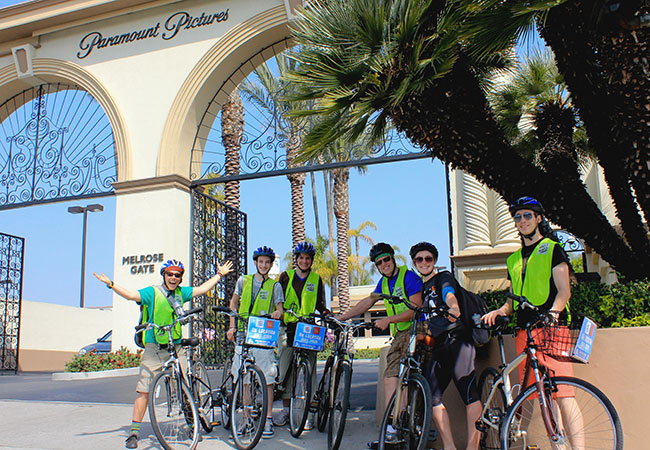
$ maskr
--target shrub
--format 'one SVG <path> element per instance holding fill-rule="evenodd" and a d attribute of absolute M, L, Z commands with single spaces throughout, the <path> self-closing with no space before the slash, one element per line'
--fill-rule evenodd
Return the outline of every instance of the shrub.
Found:
<path fill-rule="evenodd" d="M 572 294 L 569 303 L 570 313 L 575 320 L 587 316 L 594 320 L 602 328 L 621 327 L 650 326 L 650 282 L 646 280 L 628 282 L 622 281 L 611 285 L 607 285 L 599 282 L 583 282 L 572 285 Z M 498 308 L 506 301 L 505 290 L 501 291 L 488 291 L 479 293 L 485 301 L 489 311 Z"/>
<path fill-rule="evenodd" d="M 134 367 L 139 367 L 143 350 L 139 350 L 135 353 L 130 352 L 127 348 L 122 347 L 118 350 L 110 353 L 98 354 L 93 351 L 80 355 L 74 356 L 72 360 L 66 363 L 65 368 L 65 372 L 90 372 L 114 369 Z"/>

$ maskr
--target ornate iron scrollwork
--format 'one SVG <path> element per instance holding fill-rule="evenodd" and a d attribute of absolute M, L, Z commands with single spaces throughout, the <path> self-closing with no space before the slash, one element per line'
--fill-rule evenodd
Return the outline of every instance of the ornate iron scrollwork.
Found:
<path fill-rule="evenodd" d="M 19 237 L 0 233 L 0 372 L 12 371 L 17 373 L 18 367 L 19 339 L 21 309 L 24 239 Z"/>
<path fill-rule="evenodd" d="M 87 93 L 74 86 L 49 84 L 26 90 L 0 105 L 0 203 L 0 209 L 62 199 L 96 196 L 113 192 L 112 184 L 117 178 L 115 150 L 111 126 L 101 106 Z"/>

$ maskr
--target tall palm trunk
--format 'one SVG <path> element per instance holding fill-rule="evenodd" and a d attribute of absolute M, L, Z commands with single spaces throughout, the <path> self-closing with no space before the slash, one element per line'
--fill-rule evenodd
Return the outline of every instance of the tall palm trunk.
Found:
<path fill-rule="evenodd" d="M 328 239 L 330 250 L 334 252 L 334 218 L 333 214 L 334 208 L 332 196 L 334 174 L 332 170 L 328 170 L 323 172 L 323 176 L 325 189 L 326 205 L 327 213 L 328 235 Z"/>
<path fill-rule="evenodd" d="M 650 273 L 647 262 L 634 254 L 612 227 L 582 185 L 560 173 L 546 173 L 523 159 L 512 149 L 490 110 L 486 99 L 475 77 L 461 57 L 448 75 L 437 81 L 436 85 L 424 90 L 419 95 L 411 95 L 389 113 L 399 132 L 403 130 L 411 141 L 430 150 L 432 155 L 474 175 L 483 183 L 500 193 L 509 201 L 524 195 L 532 195 L 543 203 L 558 205 L 547 214 L 552 221 L 563 224 L 572 232 L 582 237 L 614 266 L 634 277 L 641 278 Z"/>
<path fill-rule="evenodd" d="M 291 188 L 292 218 L 292 241 L 294 246 L 299 242 L 304 241 L 306 237 L 304 221 L 304 201 L 303 188 L 305 180 L 305 173 L 293 173 L 286 176 L 290 182 Z M 288 168 L 295 167 L 295 156 L 300 147 L 301 141 L 300 136 L 296 130 L 292 128 L 292 132 L 287 143 L 287 152 L 286 159 Z"/>
<path fill-rule="evenodd" d="M 342 312 L 347 311 L 350 307 L 349 280 L 348 259 L 349 247 L 348 249 L 349 211 L 349 169 L 345 168 L 334 169 L 334 214 L 336 218 L 337 248 L 338 278 L 338 291 L 339 305 Z"/>
<path fill-rule="evenodd" d="M 316 239 L 321 236 L 321 233 L 319 221 L 318 207 L 317 194 L 315 176 L 313 170 L 310 174 L 312 197 L 313 208 L 315 224 Z"/>
<path fill-rule="evenodd" d="M 238 175 L 240 171 L 240 154 L 241 146 L 244 130 L 244 107 L 238 90 L 235 90 L 229 95 L 227 100 L 222 107 L 222 115 L 221 119 L 222 129 L 222 141 L 225 151 L 225 176 Z M 240 204 L 240 192 L 239 181 L 227 181 L 225 188 L 225 204 L 239 210 Z"/>

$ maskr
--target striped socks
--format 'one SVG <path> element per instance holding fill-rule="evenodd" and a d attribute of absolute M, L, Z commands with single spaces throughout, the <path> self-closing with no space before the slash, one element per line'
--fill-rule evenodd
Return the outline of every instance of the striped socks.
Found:
<path fill-rule="evenodd" d="M 137 436 L 139 436 L 139 432 L 141 427 L 141 422 L 133 421 L 132 422 L 131 427 L 130 434 Z"/>

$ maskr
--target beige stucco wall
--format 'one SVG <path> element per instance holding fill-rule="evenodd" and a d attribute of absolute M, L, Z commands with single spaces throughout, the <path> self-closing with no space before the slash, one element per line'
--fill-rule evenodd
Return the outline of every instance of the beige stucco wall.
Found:
<path fill-rule="evenodd" d="M 84 346 L 94 342 L 112 328 L 112 315 L 111 308 L 81 308 L 23 300 L 21 306 L 21 316 L 19 350 L 19 371 L 45 371 L 62 370 L 65 363 Z"/>

